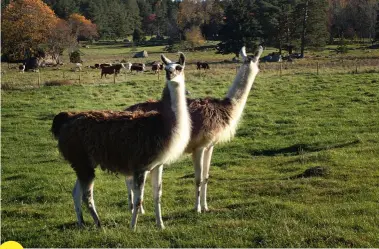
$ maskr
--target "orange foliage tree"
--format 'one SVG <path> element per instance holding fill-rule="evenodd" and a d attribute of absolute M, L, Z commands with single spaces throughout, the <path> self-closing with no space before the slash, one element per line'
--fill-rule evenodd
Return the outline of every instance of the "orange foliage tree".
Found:
<path fill-rule="evenodd" d="M 53 11 L 44 3 L 40 0 L 15 0 L 7 5 L 2 15 L 2 48 L 3 54 L 7 55 L 10 59 L 23 59 L 36 53 L 39 44 L 46 42 L 51 33 L 56 26 L 59 19 L 58 19 Z"/>
<path fill-rule="evenodd" d="M 87 39 L 92 39 L 98 36 L 97 28 L 96 24 L 94 24 L 83 16 L 79 14 L 75 13 L 69 16 L 68 22 L 71 29 L 72 35 L 73 35 L 78 39 L 76 40 Z"/>
<path fill-rule="evenodd" d="M 58 64 L 60 61 L 60 57 L 63 53 L 63 52 L 66 47 L 74 46 L 77 44 L 76 39 L 77 38 L 72 35 L 68 22 L 62 19 L 59 19 L 59 20 L 56 25 L 56 26 L 51 33 L 46 43 L 47 47 L 47 51 Z"/>

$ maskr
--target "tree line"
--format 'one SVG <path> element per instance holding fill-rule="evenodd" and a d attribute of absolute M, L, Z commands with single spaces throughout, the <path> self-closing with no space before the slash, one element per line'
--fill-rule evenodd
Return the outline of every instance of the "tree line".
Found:
<path fill-rule="evenodd" d="M 206 40 L 217 40 L 221 43 L 217 48 L 219 53 L 237 53 L 242 44 L 252 49 L 258 44 L 277 47 L 280 53 L 297 51 L 303 55 L 305 48 L 319 48 L 336 40 L 353 39 L 358 40 L 365 39 L 374 42 L 379 40 L 379 4 L 377 0 L 222 0 L 87 0 L 44 0 L 46 7 L 52 10 L 57 19 L 67 22 L 72 35 L 78 40 L 89 39 L 124 39 L 133 34 L 133 41 L 145 40 L 145 36 L 152 36 L 156 39 L 170 38 L 170 42 L 188 43 L 190 47 L 201 45 Z M 13 1 L 2 1 L 2 17 L 3 34 L 10 31 L 4 28 L 7 24 L 7 17 L 8 5 L 22 6 L 21 2 L 42 2 L 38 0 L 15 0 Z M 86 33 L 78 28 L 74 33 L 72 23 L 73 15 L 80 19 L 81 23 L 90 22 L 92 26 L 92 31 Z M 2 46 L 6 43 L 7 35 L 3 36 Z M 25 48 L 25 41 L 19 42 Z M 60 29 L 65 29 L 62 23 Z"/>

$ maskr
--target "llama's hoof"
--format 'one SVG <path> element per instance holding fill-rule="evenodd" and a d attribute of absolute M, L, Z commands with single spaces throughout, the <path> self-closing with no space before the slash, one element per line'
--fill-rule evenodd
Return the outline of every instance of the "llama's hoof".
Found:
<path fill-rule="evenodd" d="M 201 213 L 201 207 L 199 206 L 200 207 L 195 207 L 194 210 L 196 213 Z"/>
<path fill-rule="evenodd" d="M 209 212 L 209 208 L 208 207 L 204 207 L 202 212 L 204 213 Z"/>
<path fill-rule="evenodd" d="M 82 229 L 85 228 L 85 223 L 83 222 L 78 222 L 77 224 L 78 228 Z"/>
<path fill-rule="evenodd" d="M 143 215 L 145 214 L 145 211 L 143 207 L 141 206 L 139 210 L 139 213 Z"/>
<path fill-rule="evenodd" d="M 166 227 L 162 224 L 164 223 L 160 224 L 157 224 L 157 227 L 162 230 L 166 229 L 164 228 Z"/>

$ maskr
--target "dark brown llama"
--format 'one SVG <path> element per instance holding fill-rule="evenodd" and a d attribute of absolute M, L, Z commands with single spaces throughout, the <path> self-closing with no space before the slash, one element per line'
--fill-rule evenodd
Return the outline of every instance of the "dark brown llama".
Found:
<path fill-rule="evenodd" d="M 100 227 L 100 221 L 96 211 L 93 196 L 93 189 L 96 165 L 99 165 L 104 170 L 131 176 L 133 177 L 134 206 L 131 224 L 131 228 L 135 229 L 139 210 L 142 205 L 143 199 L 145 179 L 148 171 L 152 172 L 152 181 L 154 188 L 154 196 L 156 220 L 158 227 L 164 228 L 161 213 L 160 201 L 162 192 L 162 164 L 167 164 L 176 160 L 184 151 L 189 140 L 191 131 L 191 124 L 185 96 L 184 73 L 185 56 L 180 54 L 179 63 L 173 63 L 162 55 L 162 59 L 165 64 L 166 76 L 166 83 L 161 100 L 162 105 L 157 110 L 149 112 L 135 111 L 137 112 L 92 111 L 71 113 L 66 111 L 55 116 L 51 130 L 58 141 L 58 147 L 64 158 L 69 162 L 76 173 L 77 179 L 73 192 L 75 208 L 79 225 L 83 225 L 83 219 L 81 207 L 81 199 L 85 202 L 96 224 Z"/>
<path fill-rule="evenodd" d="M 259 58 L 263 51 L 263 47 L 259 47 L 258 51 L 255 57 L 251 57 L 246 55 L 245 47 L 242 47 L 240 54 L 243 58 L 243 62 L 226 97 L 222 99 L 209 98 L 203 99 L 187 99 L 187 103 L 193 126 L 190 141 L 185 151 L 187 153 L 192 153 L 192 157 L 195 170 L 196 195 L 195 210 L 200 213 L 202 207 L 204 211 L 208 211 L 207 198 L 207 186 L 209 174 L 210 163 L 214 145 L 220 142 L 225 142 L 230 140 L 234 135 L 255 78 L 259 71 L 258 64 Z M 150 111 L 159 109 L 162 104 L 161 101 L 151 101 L 134 105 L 124 110 L 130 111 Z M 131 204 L 132 188 L 132 179 L 127 177 L 127 182 L 129 202 Z"/>

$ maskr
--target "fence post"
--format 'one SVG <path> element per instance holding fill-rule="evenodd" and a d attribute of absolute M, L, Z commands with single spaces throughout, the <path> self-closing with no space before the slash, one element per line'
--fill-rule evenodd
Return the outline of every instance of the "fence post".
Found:
<path fill-rule="evenodd" d="M 358 71 L 358 60 L 356 60 L 356 68 L 355 72 L 357 75 Z"/>
<path fill-rule="evenodd" d="M 40 81 L 41 83 L 40 75 L 40 71 L 38 68 L 38 87 L 40 87 Z"/>
<path fill-rule="evenodd" d="M 114 85 L 116 82 L 116 69 L 114 69 Z"/>
<path fill-rule="evenodd" d="M 160 78 L 160 70 L 158 70 L 158 82 Z"/>
<path fill-rule="evenodd" d="M 81 70 L 79 68 L 79 84 L 81 84 Z"/>
<path fill-rule="evenodd" d="M 317 62 L 317 75 L 319 75 L 319 62 Z"/>
<path fill-rule="evenodd" d="M 280 62 L 280 78 L 282 75 L 282 62 Z"/>

